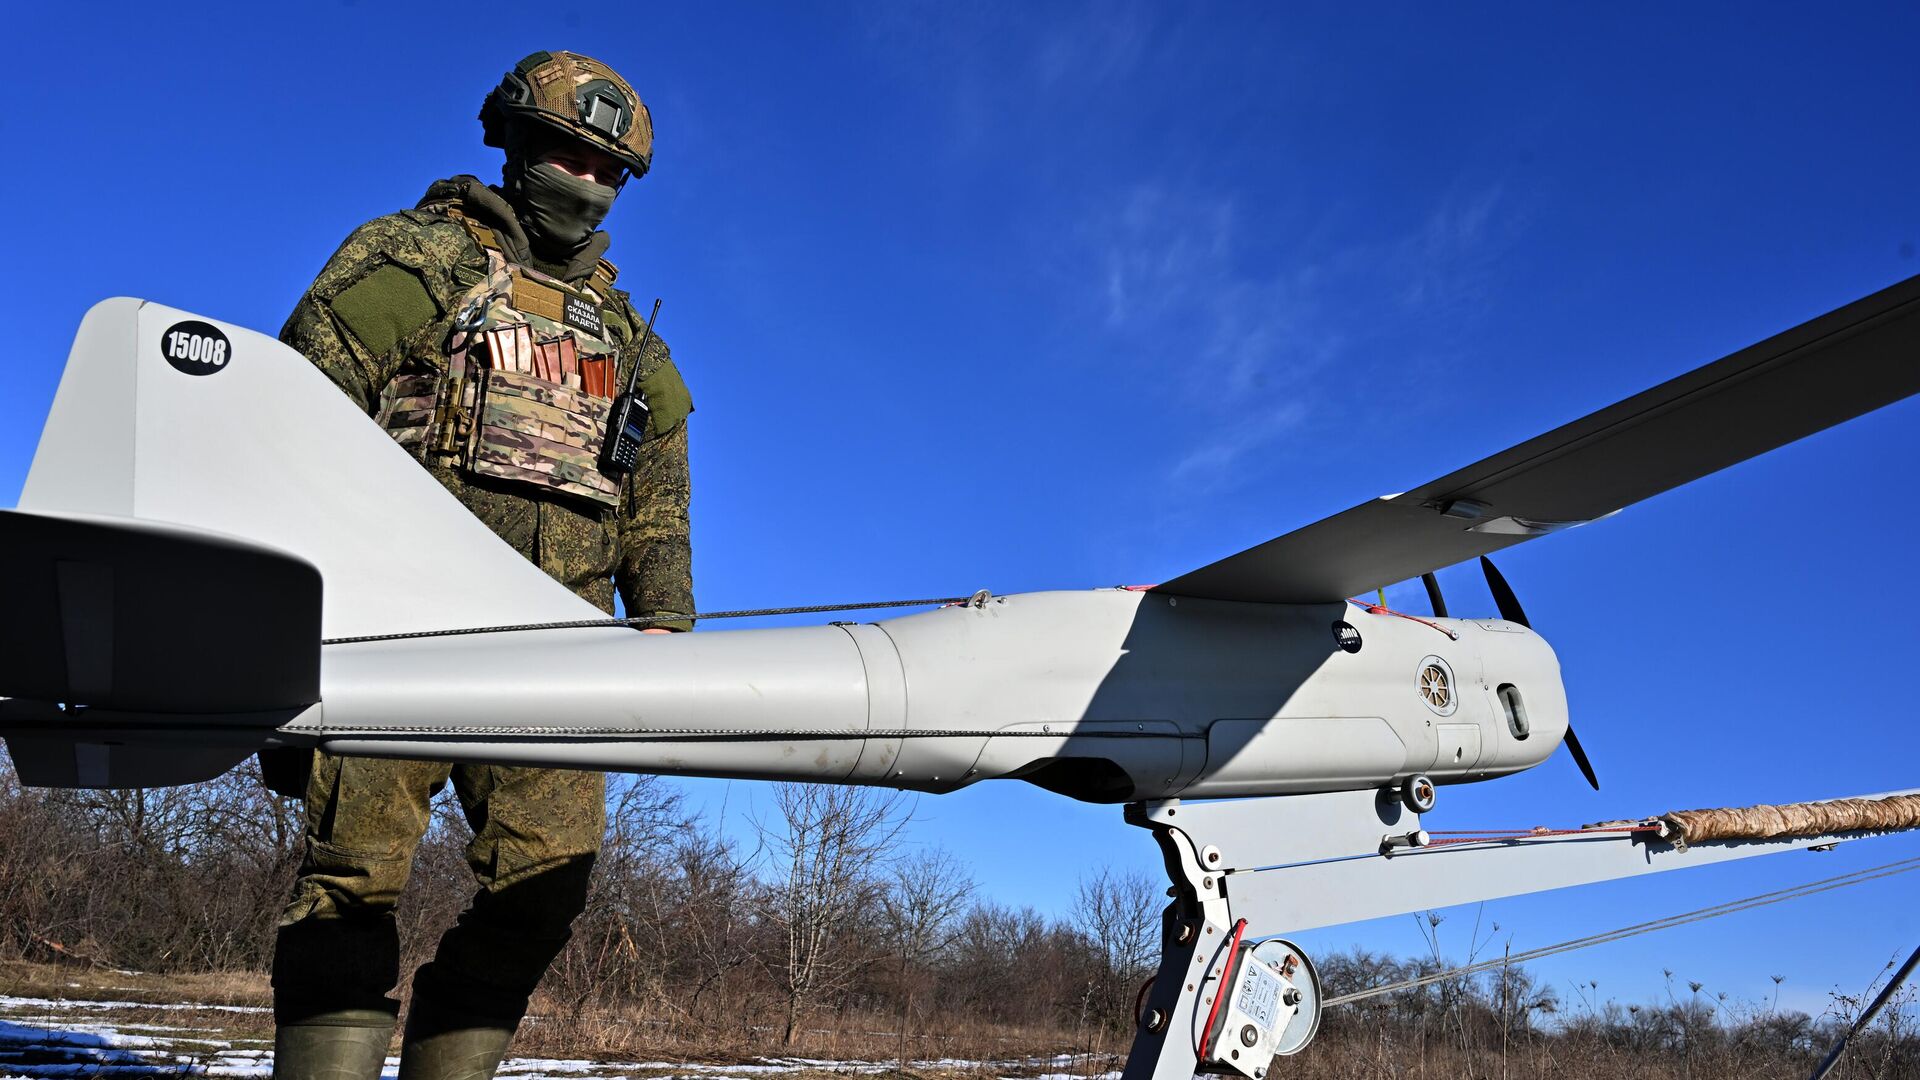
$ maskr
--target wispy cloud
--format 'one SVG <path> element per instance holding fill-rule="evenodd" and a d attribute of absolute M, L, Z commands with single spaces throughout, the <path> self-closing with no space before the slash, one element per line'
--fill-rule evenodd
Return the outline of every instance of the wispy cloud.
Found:
<path fill-rule="evenodd" d="M 1380 391 L 1370 378 L 1379 367 L 1420 366 L 1420 359 L 1395 352 L 1389 357 L 1369 356 L 1384 323 L 1409 324 L 1451 318 L 1487 293 L 1507 226 L 1500 184 L 1466 188 L 1440 195 L 1419 226 L 1401 235 L 1338 246 L 1320 234 L 1298 255 L 1261 268 L 1247 251 L 1274 238 L 1246 232 L 1237 200 L 1142 183 L 1126 189 L 1089 213 L 1082 227 L 1082 247 L 1093 264 L 1080 273 L 1096 290 L 1104 327 L 1115 337 L 1138 343 L 1145 362 L 1177 367 L 1187 408 L 1200 416 L 1199 436 L 1169 453 L 1169 478 L 1190 486 L 1217 487 L 1231 483 L 1250 456 L 1285 443 L 1315 426 L 1327 426 Z"/>
<path fill-rule="evenodd" d="M 1079 4 L 978 3 L 959 7 L 930 0 L 904 0 L 881 6 L 864 27 L 878 54 L 903 74 L 941 87 L 948 111 L 947 150 L 959 159 L 1002 150 L 1007 125 L 1049 110 L 1106 98 L 1113 84 L 1136 73 L 1154 36 L 1156 9 L 1138 0 L 1112 0 Z"/>
<path fill-rule="evenodd" d="M 1500 211 L 1511 209 L 1504 197 L 1504 184 L 1494 183 L 1477 189 L 1455 190 L 1443 196 L 1419 230 L 1404 240 L 1398 262 L 1406 267 L 1409 279 L 1402 291 L 1402 305 L 1409 309 L 1450 308 L 1485 299 L 1496 258 L 1504 245 L 1498 242 L 1511 230 L 1512 220 L 1501 218 Z"/>
<path fill-rule="evenodd" d="M 1063 296 L 1077 299 L 1063 329 L 1083 339 L 1089 322 L 1104 333 L 1110 357 L 1166 384 L 1155 388 L 1179 416 L 1163 430 L 1168 477 L 1192 488 L 1229 486 L 1248 479 L 1262 453 L 1278 460 L 1309 433 L 1341 424 L 1343 415 L 1398 395 L 1391 380 L 1423 381 L 1451 357 L 1448 328 L 1490 290 L 1511 224 L 1511 203 L 1500 183 L 1463 181 L 1438 188 L 1424 214 L 1393 234 L 1351 208 L 1287 205 L 1284 196 L 1210 185 L 1202 165 L 1159 164 L 1122 182 L 1081 167 L 1084 159 L 1112 161 L 1114 102 L 1138 100 L 1116 88 L 1161 74 L 1162 38 L 1183 32 L 1182 19 L 1138 2 L 1067 5 L 983 4 L 957 9 L 905 0 L 867 31 L 888 63 L 936 86 L 948 113 L 942 140 L 957 159 L 997 162 L 1030 174 L 1032 189 L 1057 193 L 1056 215 L 1030 209 L 1035 261 L 1046 265 Z M 1216 132 L 1213 143 L 1190 143 L 1188 149 L 1225 155 L 1244 150 Z"/>
<path fill-rule="evenodd" d="M 1298 401 L 1281 403 L 1245 413 L 1223 427 L 1214 429 L 1207 439 L 1192 447 L 1172 464 L 1168 471 L 1169 478 L 1185 487 L 1197 486 L 1212 487 L 1228 476 L 1243 457 L 1280 439 L 1299 428 L 1309 417 L 1306 405 Z"/>
<path fill-rule="evenodd" d="M 1105 326 L 1111 333 L 1143 343 L 1156 362 L 1168 364 L 1190 400 L 1182 404 L 1208 415 L 1207 436 L 1179 452 L 1170 467 L 1173 480 L 1209 485 L 1231 474 L 1242 458 L 1296 431 L 1309 415 L 1301 389 L 1342 352 L 1342 336 L 1323 327 L 1315 316 L 1321 267 L 1307 263 L 1264 275 L 1244 270 L 1239 209 L 1233 199 L 1204 197 L 1141 184 L 1089 219 L 1083 230 L 1086 242 L 1098 255 Z"/>
<path fill-rule="evenodd" d="M 1150 12 L 1138 2 L 1101 4 L 1096 17 L 1051 23 L 1037 35 L 1028 63 L 1041 86 L 1097 85 L 1125 76 L 1136 68 L 1151 37 Z"/>

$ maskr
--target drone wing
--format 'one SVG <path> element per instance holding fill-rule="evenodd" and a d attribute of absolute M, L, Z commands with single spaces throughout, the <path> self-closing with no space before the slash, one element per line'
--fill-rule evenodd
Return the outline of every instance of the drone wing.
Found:
<path fill-rule="evenodd" d="M 1167 581 L 1155 590 L 1181 596 L 1276 603 L 1333 602 L 1495 551 L 1537 536 L 1600 518 L 1659 493 L 1920 392 L 1920 276 L 1916 276 L 1404 494 L 1382 497 Z"/>

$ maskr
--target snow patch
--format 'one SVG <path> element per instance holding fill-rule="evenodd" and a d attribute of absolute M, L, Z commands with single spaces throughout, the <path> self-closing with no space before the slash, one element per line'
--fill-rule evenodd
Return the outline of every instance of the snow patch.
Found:
<path fill-rule="evenodd" d="M 0 1080 L 182 1080 L 198 1076 L 220 1080 L 268 1080 L 272 1070 L 273 1052 L 259 1040 L 235 1042 L 191 1027 L 146 1022 L 106 1023 L 95 1019 L 100 1013 L 117 1010 L 205 1011 L 256 1014 L 270 1011 L 261 1007 L 183 1003 L 162 1003 L 0 996 Z M 575 1059 L 513 1058 L 503 1063 L 498 1074 L 513 1080 L 722 1080 L 774 1077 L 806 1071 L 827 1071 L 851 1077 L 869 1076 L 895 1069 L 897 1062 L 780 1057 L 728 1065 L 674 1062 L 604 1062 Z M 1045 1068 L 1071 1068 L 1075 1055 L 986 1062 L 948 1058 L 910 1062 L 911 1067 L 974 1070 L 989 1074 Z M 1118 1072 L 1091 1078 L 1068 1072 L 1051 1071 L 1029 1080 L 1117 1080 Z M 381 1080 L 396 1080 L 398 1059 L 387 1058 Z"/>
<path fill-rule="evenodd" d="M 270 1012 L 268 1007 L 186 1002 L 180 1003 L 154 1003 L 126 1000 L 51 999 L 0 995 L 0 1012 L 21 1009 L 69 1009 L 103 1011 L 116 1010 L 213 1011 L 247 1014 L 258 1014 Z"/>

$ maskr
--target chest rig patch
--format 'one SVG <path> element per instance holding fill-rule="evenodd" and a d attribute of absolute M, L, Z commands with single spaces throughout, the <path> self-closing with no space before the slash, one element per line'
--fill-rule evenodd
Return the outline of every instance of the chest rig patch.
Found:
<path fill-rule="evenodd" d="M 563 495 L 610 507 L 618 504 L 621 482 L 599 471 L 600 453 L 617 386 L 618 354 L 600 311 L 606 292 L 600 274 L 583 285 L 567 284 L 529 267 L 509 263 L 489 231 L 459 216 L 488 257 L 488 273 L 463 296 L 445 350 L 445 369 L 441 375 L 403 375 L 384 390 L 378 420 L 395 439 L 421 456 L 441 455 L 472 475 L 529 487 L 528 494 Z"/>
<path fill-rule="evenodd" d="M 579 330 L 596 337 L 604 337 L 606 331 L 600 313 L 599 307 L 578 296 L 570 294 L 564 298 L 563 321 L 565 325 Z"/>

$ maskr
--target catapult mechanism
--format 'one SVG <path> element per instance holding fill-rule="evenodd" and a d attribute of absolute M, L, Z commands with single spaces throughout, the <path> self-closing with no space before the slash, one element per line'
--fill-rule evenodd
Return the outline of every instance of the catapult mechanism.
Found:
<path fill-rule="evenodd" d="M 1511 835 L 1433 838 L 1410 805 L 1432 806 L 1432 799 L 1410 799 L 1398 789 L 1201 802 L 1161 801 L 1128 804 L 1125 820 L 1153 832 L 1171 881 L 1160 967 L 1139 1005 L 1137 1031 L 1122 1080 L 1186 1080 L 1200 1072 L 1265 1079 L 1281 1058 L 1305 1048 L 1318 1029 L 1324 996 L 1312 961 L 1294 944 L 1274 935 L 1372 918 L 1797 849 L 1825 850 L 1846 840 L 1919 826 L 1920 792 L 1734 810 L 1691 811 L 1567 830 L 1515 830 Z M 1680 821 L 1697 826 L 1683 843 Z"/>

